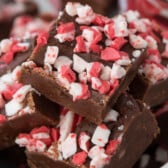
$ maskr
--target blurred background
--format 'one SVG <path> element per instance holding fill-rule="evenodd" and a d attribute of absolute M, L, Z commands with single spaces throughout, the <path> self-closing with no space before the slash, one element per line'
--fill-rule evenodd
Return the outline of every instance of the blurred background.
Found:
<path fill-rule="evenodd" d="M 39 31 L 47 30 L 52 20 L 58 16 L 59 11 L 63 10 L 67 0 L 0 0 L 0 40 L 4 38 L 13 37 L 32 36 L 37 35 Z M 134 10 L 138 10 L 143 17 L 147 17 L 150 19 L 157 29 L 164 30 L 168 30 L 168 0 L 77 0 L 82 3 L 87 3 L 93 7 L 96 12 L 108 16 L 113 16 L 118 13 L 127 11 L 128 9 Z M 168 161 L 168 129 L 167 125 L 168 117 L 168 103 L 165 102 L 164 104 L 157 107 L 152 110 L 156 116 L 160 126 L 161 130 L 161 134 L 158 138 L 145 152 L 135 166 L 135 168 L 158 168 L 162 165 Z M 27 168 L 25 154 L 24 156 L 24 151 L 17 147 L 13 147 L 11 148 L 0 152 L 0 168 Z M 70 0 L 75 2 L 76 0 Z"/>

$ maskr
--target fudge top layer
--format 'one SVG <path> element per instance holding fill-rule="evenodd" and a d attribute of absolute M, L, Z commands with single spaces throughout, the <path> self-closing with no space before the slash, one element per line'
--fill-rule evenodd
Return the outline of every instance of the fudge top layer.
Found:
<path fill-rule="evenodd" d="M 133 66 L 136 62 L 143 54 L 144 48 L 149 47 L 146 39 L 148 36 L 152 37 L 149 33 L 151 30 L 151 24 L 149 20 L 145 19 L 140 20 L 143 24 L 146 35 L 144 38 L 142 31 L 137 26 L 132 28 L 130 23 L 134 18 L 136 13 L 119 15 L 113 18 L 108 18 L 98 14 L 94 13 L 91 7 L 87 5 L 82 5 L 78 3 L 67 3 L 64 11 L 56 22 L 52 27 L 49 35 L 39 37 L 42 46 L 32 54 L 31 59 L 39 66 L 43 67 L 56 81 L 60 86 L 66 89 L 68 93 L 72 96 L 74 101 L 81 99 L 87 99 L 95 93 L 104 96 L 106 100 L 113 94 L 120 84 L 121 81 L 126 77 L 128 69 Z"/>
<path fill-rule="evenodd" d="M 110 160 L 115 154 L 123 140 L 123 137 L 126 133 L 129 126 L 135 118 L 137 118 L 142 114 L 148 113 L 141 104 L 136 102 L 131 96 L 124 94 L 119 98 L 120 100 L 115 107 L 115 111 L 113 108 L 105 118 L 103 123 L 98 126 L 87 121 L 83 118 L 64 108 L 63 109 L 60 114 L 60 122 L 56 128 L 49 128 L 45 126 L 38 128 L 33 129 L 29 134 L 21 134 L 17 137 L 15 142 L 20 146 L 26 147 L 28 151 L 33 152 L 37 152 L 42 153 L 53 159 L 57 161 L 64 161 L 76 167 L 80 166 L 85 167 L 89 167 L 102 168 L 106 165 L 109 164 Z M 157 128 L 156 127 L 155 123 L 153 128 Z"/>

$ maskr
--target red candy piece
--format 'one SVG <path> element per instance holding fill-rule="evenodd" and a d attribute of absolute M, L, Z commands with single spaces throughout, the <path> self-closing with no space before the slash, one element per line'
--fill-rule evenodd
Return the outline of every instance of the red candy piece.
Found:
<path fill-rule="evenodd" d="M 6 122 L 7 120 L 6 116 L 2 114 L 0 114 L 0 124 Z"/>
<path fill-rule="evenodd" d="M 113 95 L 113 94 L 119 85 L 119 80 L 116 79 L 113 83 L 113 85 L 111 87 L 111 91 L 110 91 L 109 95 Z"/>
<path fill-rule="evenodd" d="M 163 38 L 168 39 L 168 31 L 163 31 L 161 34 Z"/>
<path fill-rule="evenodd" d="M 85 151 L 81 151 L 83 152 L 79 152 L 74 155 L 73 154 L 72 163 L 75 165 L 80 166 L 84 164 L 86 162 L 87 154 Z"/>
<path fill-rule="evenodd" d="M 97 14 L 94 20 L 93 19 L 93 24 L 100 26 L 102 26 L 102 27 L 106 25 L 104 24 L 107 24 L 111 22 L 112 22 L 112 20 L 102 15 Z"/>
<path fill-rule="evenodd" d="M 76 76 L 74 72 L 73 72 L 69 66 L 64 65 L 62 66 L 61 67 L 61 72 L 60 70 L 62 77 L 66 78 L 70 83 L 71 83 L 75 81 L 76 81 Z"/>
<path fill-rule="evenodd" d="M 121 58 L 121 56 L 119 52 L 120 51 L 118 51 L 115 49 L 110 47 L 106 47 L 103 51 L 102 49 L 101 55 L 101 59 L 105 60 L 106 61 L 115 61 Z"/>
<path fill-rule="evenodd" d="M 106 148 L 106 154 L 110 155 L 114 154 L 114 153 L 116 150 L 120 142 L 117 140 L 111 140 L 108 144 Z"/>
<path fill-rule="evenodd" d="M 93 63 L 89 72 L 90 76 L 93 77 L 99 77 L 99 75 L 102 69 L 102 64 L 98 62 L 93 62 Z"/>
<path fill-rule="evenodd" d="M 12 51 L 6 53 L 1 57 L 0 61 L 1 60 L 7 64 L 8 64 L 12 61 L 14 56 L 14 52 Z"/>
<path fill-rule="evenodd" d="M 51 128 L 51 137 L 53 142 L 57 142 L 59 138 L 59 130 L 56 128 Z"/>
<path fill-rule="evenodd" d="M 11 100 L 13 96 L 16 92 L 16 91 L 22 87 L 22 84 L 18 83 L 13 84 L 12 86 L 8 86 L 8 88 L 2 92 L 3 97 L 7 100 Z"/>
<path fill-rule="evenodd" d="M 105 33 L 108 38 L 111 39 L 115 38 L 115 31 L 114 26 L 114 22 L 111 22 L 111 23 L 105 26 Z"/>
<path fill-rule="evenodd" d="M 127 40 L 122 37 L 117 37 L 119 38 L 115 38 L 115 39 L 110 47 L 117 49 L 115 50 L 120 50 L 127 42 Z"/>
<path fill-rule="evenodd" d="M 93 44 L 95 44 L 102 40 L 102 33 L 98 30 L 97 30 L 94 28 L 86 26 L 81 26 L 80 29 L 84 31 L 85 30 L 89 30 L 87 31 L 92 32 L 93 36 L 93 38 L 91 42 Z"/>
<path fill-rule="evenodd" d="M 33 134 L 42 133 L 49 133 L 50 131 L 50 129 L 49 128 L 45 126 L 42 126 L 38 128 L 34 128 L 30 133 L 31 137 Z"/>
<path fill-rule="evenodd" d="M 39 47 L 44 45 L 47 44 L 48 39 L 49 35 L 47 32 L 40 32 L 38 35 L 37 39 L 36 40 L 37 44 L 33 51 L 33 52 L 37 52 L 37 51 Z"/>
<path fill-rule="evenodd" d="M 102 49 L 102 46 L 97 44 L 91 44 L 90 47 L 90 51 L 92 51 L 94 53 L 100 53 Z"/>
<path fill-rule="evenodd" d="M 75 26 L 73 22 L 69 22 L 69 23 L 62 24 L 58 27 L 57 32 L 59 34 L 69 33 L 70 32 L 75 31 Z"/>
<path fill-rule="evenodd" d="M 85 42 L 82 36 L 77 36 L 76 39 L 76 45 L 74 49 L 74 52 L 78 52 L 76 53 L 81 52 L 86 52 L 87 51 L 86 47 Z"/>

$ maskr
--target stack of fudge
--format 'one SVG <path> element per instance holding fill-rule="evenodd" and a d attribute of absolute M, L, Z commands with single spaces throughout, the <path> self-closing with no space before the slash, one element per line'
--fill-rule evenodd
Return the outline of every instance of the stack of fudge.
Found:
<path fill-rule="evenodd" d="M 16 143 L 21 147 L 26 147 L 26 154 L 29 167 L 34 168 L 72 167 L 91 168 L 103 168 L 114 167 L 119 168 L 132 167 L 152 141 L 156 138 L 159 133 L 159 129 L 154 114 L 150 111 L 155 111 L 156 116 L 160 116 L 165 113 L 167 107 L 165 102 L 168 100 L 168 90 L 167 86 L 168 80 L 168 31 L 161 32 L 153 28 L 151 23 L 148 19 L 140 18 L 139 13 L 135 11 L 129 11 L 111 18 L 95 13 L 89 5 L 84 5 L 77 3 L 67 2 L 65 9 L 53 23 L 47 32 L 45 24 L 44 30 L 39 29 L 34 31 L 27 26 L 29 19 L 24 18 L 19 23 L 24 27 L 17 31 L 17 23 L 12 32 L 12 38 L 0 41 L 0 70 L 1 74 L 0 79 L 0 108 L 1 112 L 0 117 L 0 150 L 12 146 Z M 25 35 L 24 29 L 29 31 Z M 164 107 L 160 108 L 162 103 Z M 20 34 L 19 38 L 15 38 Z"/>

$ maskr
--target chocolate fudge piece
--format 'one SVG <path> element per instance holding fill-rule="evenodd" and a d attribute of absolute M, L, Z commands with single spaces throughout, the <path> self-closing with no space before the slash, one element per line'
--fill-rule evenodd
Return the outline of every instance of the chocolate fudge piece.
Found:
<path fill-rule="evenodd" d="M 51 102 L 42 96 L 39 95 L 33 91 L 28 91 L 30 92 L 24 93 L 27 89 L 31 90 L 31 88 L 29 85 L 21 87 L 14 95 L 15 98 L 11 99 L 10 101 L 5 104 L 4 108 L 1 108 L 0 111 L 0 148 L 1 150 L 10 146 L 14 145 L 14 142 L 15 138 L 20 132 L 25 131 L 25 132 L 29 131 L 33 128 L 44 124 L 52 126 L 56 125 L 58 122 L 58 118 L 59 106 Z M 20 95 L 22 100 L 20 100 L 16 97 Z M 23 96 L 26 98 L 21 97 Z"/>
<path fill-rule="evenodd" d="M 168 148 L 168 131 L 167 127 L 168 115 L 168 102 L 167 102 L 163 103 L 164 104 L 158 106 L 158 107 L 153 108 L 153 113 L 155 114 L 158 124 L 158 125 L 160 129 L 160 133 L 156 140 L 156 143 L 158 143 L 162 144 Z"/>
<path fill-rule="evenodd" d="M 112 109 L 105 118 L 104 122 L 99 125 L 94 124 L 66 109 L 63 109 L 60 118 L 59 125 L 55 128 L 42 127 L 33 129 L 29 134 L 21 134 L 17 137 L 15 142 L 21 146 L 25 146 L 27 150 L 26 152 L 28 163 L 31 168 L 41 168 L 46 167 L 51 168 L 55 167 L 60 168 L 64 167 L 69 168 L 81 167 L 84 168 L 90 167 L 99 168 L 108 168 L 112 167 L 121 168 L 131 168 L 147 146 L 151 143 L 153 139 L 158 133 L 158 129 L 157 124 L 153 115 L 140 101 L 136 101 L 130 96 L 126 94 L 122 94 L 116 104 L 114 109 Z M 49 146 L 46 142 L 50 141 Z M 41 145 L 37 145 L 41 143 Z"/>
<path fill-rule="evenodd" d="M 95 12 L 105 15 L 109 15 L 109 14 L 114 7 L 115 6 L 116 8 L 117 2 L 116 0 L 108 0 L 104 1 L 100 0 L 84 0 L 86 1 L 78 0 L 71 0 L 70 2 L 79 2 L 84 4 L 88 4 L 93 8 Z M 67 2 L 69 2 L 68 0 L 64 0 L 60 1 L 62 2 L 62 8 L 63 10 Z"/>
<path fill-rule="evenodd" d="M 34 62 L 37 66 L 32 68 L 23 66 L 20 81 L 27 84 L 30 83 L 35 88 L 52 101 L 56 102 L 85 117 L 89 120 L 95 123 L 101 123 L 108 110 L 116 101 L 119 95 L 125 90 L 126 90 L 136 73 L 139 66 L 146 57 L 146 49 L 147 43 L 140 35 L 136 35 L 127 25 L 127 17 L 124 15 L 120 15 L 113 18 L 107 18 L 93 12 L 91 7 L 87 5 L 81 5 L 72 3 L 68 3 L 64 11 L 56 22 L 52 26 L 49 35 L 42 36 L 39 41 L 41 42 L 32 53 L 30 60 Z M 131 53 L 139 49 L 138 55 L 134 56 Z M 81 11 L 85 11 L 83 16 Z"/>
<path fill-rule="evenodd" d="M 13 70 L 16 66 L 21 64 L 22 62 L 26 61 L 31 54 L 35 45 L 35 40 L 33 39 L 27 39 L 23 40 L 23 38 L 19 40 L 15 38 L 12 38 L 8 39 L 4 39 L 0 41 L 0 76 L 4 75 L 4 74 Z"/>
<path fill-rule="evenodd" d="M 10 37 L 9 36 L 10 32 L 13 22 L 14 18 L 20 15 L 37 15 L 38 11 L 36 4 L 31 1 L 27 1 L 21 2 L 16 3 L 12 1 L 13 2 L 5 3 L 7 4 L 1 2 L 0 7 L 0 40 L 4 38 Z"/>
<path fill-rule="evenodd" d="M 168 48 L 168 31 L 164 31 L 160 32 L 156 32 L 155 36 L 153 35 L 147 35 L 146 39 L 148 43 L 147 58 L 144 62 L 140 67 L 137 75 L 133 81 L 130 86 L 130 93 L 134 95 L 137 98 L 142 100 L 152 107 L 159 105 L 168 100 Z M 154 26 L 150 28 L 154 29 Z M 136 18 L 134 22 L 135 24 L 136 20 Z"/>

